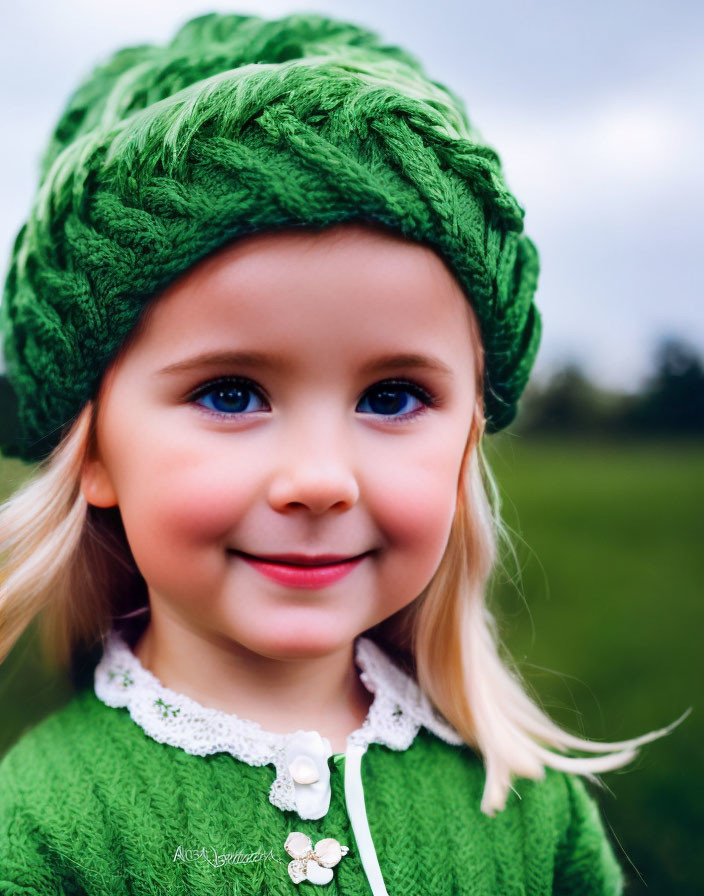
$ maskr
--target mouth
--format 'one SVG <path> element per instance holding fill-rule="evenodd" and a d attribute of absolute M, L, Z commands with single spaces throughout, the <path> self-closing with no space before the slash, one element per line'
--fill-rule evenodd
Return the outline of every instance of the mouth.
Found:
<path fill-rule="evenodd" d="M 304 568 L 338 566 L 342 564 L 355 562 L 368 555 L 371 551 L 364 552 L 353 556 L 348 555 L 334 554 L 306 555 L 293 553 L 269 555 L 254 555 L 234 549 L 228 549 L 228 553 L 235 554 L 251 561 L 282 566 Z"/>
<path fill-rule="evenodd" d="M 288 588 L 311 590 L 322 589 L 331 586 L 352 574 L 355 569 L 371 551 L 353 556 L 345 556 L 328 554 L 319 555 L 283 554 L 260 557 L 229 549 L 228 553 L 241 557 L 253 570 L 281 586 Z"/>

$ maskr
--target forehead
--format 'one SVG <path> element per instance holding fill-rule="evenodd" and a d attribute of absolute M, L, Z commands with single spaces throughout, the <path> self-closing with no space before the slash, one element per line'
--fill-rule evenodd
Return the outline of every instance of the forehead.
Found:
<path fill-rule="evenodd" d="M 441 258 L 430 248 L 373 225 L 349 223 L 319 231 L 292 229 L 255 234 L 216 251 L 184 274 L 151 303 L 133 345 L 138 352 L 165 363 L 184 353 L 216 348 L 250 348 L 257 345 L 318 358 L 392 350 L 418 351 L 431 348 L 449 355 L 471 354 L 474 335 L 473 313 L 461 287 Z"/>

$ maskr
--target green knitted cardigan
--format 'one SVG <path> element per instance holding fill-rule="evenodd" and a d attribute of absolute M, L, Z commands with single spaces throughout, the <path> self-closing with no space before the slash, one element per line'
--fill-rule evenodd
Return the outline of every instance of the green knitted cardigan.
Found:
<path fill-rule="evenodd" d="M 129 896 L 235 896 L 306 896 L 367 896 L 371 891 L 350 822 L 344 789 L 345 753 L 329 757 L 331 802 L 325 816 L 314 821 L 273 805 L 267 797 L 277 772 L 271 764 L 257 765 L 241 760 L 224 750 L 198 756 L 148 735 L 124 707 L 108 706 L 89 687 L 20 738 L 0 763 L 0 893 L 4 896 Z M 594 802 L 580 778 L 547 768 L 543 780 L 516 779 L 505 809 L 492 818 L 479 811 L 485 772 L 477 753 L 464 744 L 452 745 L 421 725 L 407 749 L 391 749 L 379 743 L 370 743 L 361 767 L 368 823 L 389 896 L 452 896 L 488 894 L 621 894 L 624 881 Z M 327 885 L 293 884 L 287 869 L 289 857 L 282 845 L 293 830 L 308 835 L 313 843 L 330 836 L 349 847 Z"/>

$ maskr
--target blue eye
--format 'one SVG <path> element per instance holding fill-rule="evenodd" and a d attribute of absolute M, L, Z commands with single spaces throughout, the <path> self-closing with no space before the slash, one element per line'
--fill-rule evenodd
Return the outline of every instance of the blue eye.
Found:
<path fill-rule="evenodd" d="M 368 390 L 357 409 L 362 413 L 369 413 L 400 421 L 417 416 L 429 407 L 435 407 L 438 403 L 427 391 L 415 383 L 403 380 L 388 380 L 375 385 Z M 235 377 L 225 377 L 205 384 L 190 395 L 188 400 L 199 405 L 209 412 L 221 417 L 230 417 L 268 409 L 268 405 L 263 401 L 265 407 L 256 407 L 256 401 L 262 401 L 262 393 L 251 380 Z M 365 402 L 371 410 L 361 409 Z M 255 397 L 255 407 L 250 401 Z"/>
<path fill-rule="evenodd" d="M 370 413 L 386 416 L 390 415 L 396 419 L 403 419 L 417 415 L 429 407 L 433 407 L 436 403 L 432 396 L 416 384 L 402 380 L 396 381 L 390 380 L 376 385 L 369 390 L 360 404 L 367 402 L 371 408 Z M 416 408 L 411 405 L 413 400 L 417 403 Z M 411 396 L 410 402 L 408 396 Z"/>
<path fill-rule="evenodd" d="M 250 406 L 250 397 L 259 393 L 249 381 L 236 378 L 225 378 L 207 384 L 192 395 L 190 400 L 198 403 L 202 402 L 205 408 L 222 416 L 230 416 L 262 409 Z"/>

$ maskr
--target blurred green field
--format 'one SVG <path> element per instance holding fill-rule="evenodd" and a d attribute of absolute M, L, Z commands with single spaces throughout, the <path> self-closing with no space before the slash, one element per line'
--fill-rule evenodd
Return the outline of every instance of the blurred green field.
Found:
<path fill-rule="evenodd" d="M 597 793 L 604 817 L 622 846 L 616 851 L 630 876 L 628 893 L 704 893 L 703 833 L 701 798 L 704 781 L 704 730 L 701 697 L 704 668 L 701 645 L 704 626 L 704 452 L 700 443 L 677 444 L 536 442 L 507 434 L 493 442 L 488 457 L 501 487 L 505 519 L 514 530 L 525 602 L 511 583 L 500 584 L 492 602 L 504 640 L 543 705 L 560 724 L 595 740 L 621 740 L 663 727 L 693 706 L 692 714 L 669 736 L 645 747 L 632 765 L 602 776 L 610 792 Z"/>
<path fill-rule="evenodd" d="M 603 775 L 606 791 L 593 789 L 629 880 L 628 894 L 704 893 L 703 815 L 699 796 L 704 790 L 704 728 L 700 697 L 704 675 L 701 644 L 704 627 L 704 452 L 699 442 L 669 444 L 553 442 L 503 433 L 488 440 L 487 455 L 501 487 L 505 519 L 514 533 L 520 582 L 515 563 L 506 558 L 506 571 L 499 573 L 490 603 L 498 619 L 503 641 L 545 709 L 565 728 L 597 740 L 620 740 L 663 727 L 693 706 L 693 713 L 668 737 L 646 747 L 630 767 Z M 28 727 L 71 696 L 69 682 L 49 680 L 40 663 L 31 629 L 0 669 L 0 755 Z M 8 460 L 0 465 L 0 498 L 6 496 L 29 471 L 20 464 Z"/>

